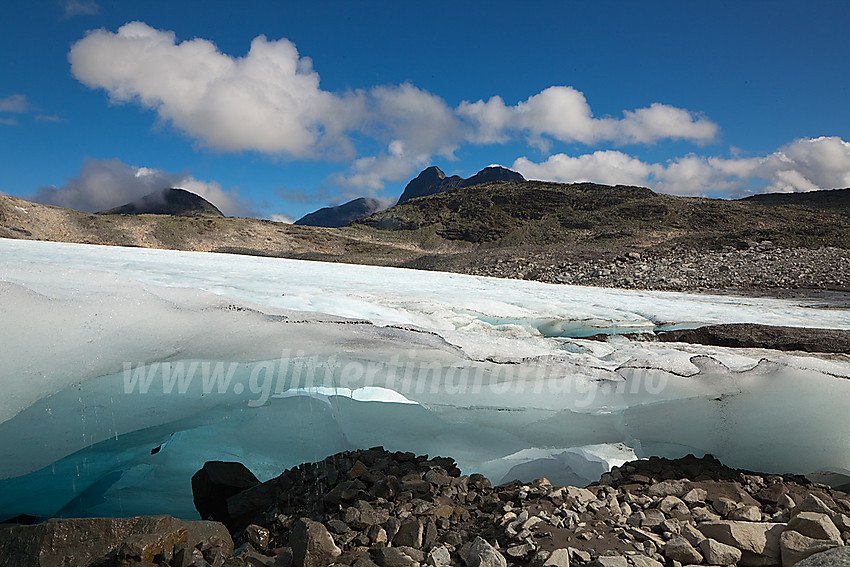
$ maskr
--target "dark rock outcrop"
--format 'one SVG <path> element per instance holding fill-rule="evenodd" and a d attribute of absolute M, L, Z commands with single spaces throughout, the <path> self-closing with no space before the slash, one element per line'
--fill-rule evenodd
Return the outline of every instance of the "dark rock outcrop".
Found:
<path fill-rule="evenodd" d="M 106 215 L 120 214 L 127 215 L 156 214 L 182 216 L 224 217 L 223 213 L 210 202 L 196 194 L 180 188 L 170 188 L 151 193 L 132 202 L 118 207 L 98 212 L 97 214 Z"/>
<path fill-rule="evenodd" d="M 754 324 L 720 324 L 704 326 L 694 329 L 666 331 L 656 333 L 657 340 L 668 342 L 683 342 L 717 346 L 748 348 L 761 348 L 788 351 L 796 351 L 830 353 L 850 353 L 850 330 L 791 327 Z"/>
<path fill-rule="evenodd" d="M 497 181 L 520 182 L 525 181 L 524 177 L 517 172 L 498 166 L 489 166 L 467 179 L 457 176 L 447 177 L 444 172 L 434 165 L 422 171 L 415 179 L 408 183 L 398 201 L 398 205 L 411 199 L 443 192 L 463 187 L 467 187 Z"/>
<path fill-rule="evenodd" d="M 340 205 L 332 207 L 326 207 L 304 216 L 293 223 L 297 225 L 309 226 L 328 227 L 332 228 L 343 227 L 356 220 L 361 219 L 386 208 L 382 201 L 376 199 L 361 197 Z"/>
<path fill-rule="evenodd" d="M 51 520 L 38 525 L 10 527 L 0 530 L 0 567 L 96 567 L 142 565 L 222 565 L 233 553 L 233 542 L 225 526 L 216 522 L 179 520 L 169 516 L 144 516 L 127 518 L 98 518 Z"/>
<path fill-rule="evenodd" d="M 260 481 L 243 464 L 236 462 L 209 461 L 192 477 L 191 482 L 194 504 L 202 519 L 210 519 L 224 523 L 230 529 L 234 528 L 234 521 L 228 509 L 228 499 L 235 495 L 240 494 L 260 484 Z"/>

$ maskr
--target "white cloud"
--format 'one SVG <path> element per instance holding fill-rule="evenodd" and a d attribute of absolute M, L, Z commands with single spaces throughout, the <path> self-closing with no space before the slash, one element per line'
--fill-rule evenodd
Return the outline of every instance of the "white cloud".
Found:
<path fill-rule="evenodd" d="M 473 142 L 484 143 L 505 142 L 513 131 L 525 133 L 533 144 L 546 146 L 549 138 L 564 142 L 577 142 L 588 144 L 606 141 L 620 143 L 650 143 L 665 139 L 681 139 L 699 142 L 712 141 L 718 133 L 718 125 L 690 111 L 654 102 L 650 107 L 624 111 L 623 119 L 595 118 L 583 93 L 569 86 L 552 86 L 514 106 L 508 106 L 497 95 L 486 101 L 462 102 L 456 112 L 473 126 L 468 138 Z"/>
<path fill-rule="evenodd" d="M 837 137 L 822 137 L 810 139 L 798 139 L 765 156 L 742 159 L 730 159 L 690 155 L 674 159 L 664 163 L 647 163 L 619 151 L 601 151 L 573 157 L 562 154 L 553 155 L 543 162 L 536 163 L 525 157 L 518 158 L 511 167 L 529 178 L 569 183 L 584 181 L 611 184 L 645 185 L 662 192 L 681 195 L 730 194 L 743 194 L 753 187 L 756 192 L 793 192 L 850 187 L 850 144 Z"/>
<path fill-rule="evenodd" d="M 652 172 L 652 166 L 619 151 L 598 151 L 594 153 L 573 157 L 562 154 L 551 155 L 545 162 L 535 163 L 524 157 L 518 158 L 511 168 L 523 174 L 526 178 L 565 182 L 592 182 L 613 185 L 620 184 L 632 185 L 646 183 Z"/>
<path fill-rule="evenodd" d="M 287 40 L 269 41 L 262 35 L 254 39 L 247 55 L 242 58 L 234 58 L 219 52 L 214 44 L 204 39 L 194 39 L 177 43 L 174 33 L 155 29 L 141 22 L 124 24 L 116 34 L 102 29 L 90 33 L 73 45 L 69 55 L 72 72 L 77 79 L 92 88 L 104 88 L 115 102 L 133 101 L 157 111 L 159 116 L 209 146 L 230 151 L 253 150 L 270 153 L 283 153 L 303 158 L 329 144 L 345 142 L 337 137 L 347 126 L 349 99 L 320 90 L 318 74 L 312 69 L 311 59 L 300 57 L 294 45 Z"/>
<path fill-rule="evenodd" d="M 293 223 L 293 219 L 288 215 L 281 213 L 276 214 L 270 214 L 269 219 L 275 222 L 291 224 Z"/>
<path fill-rule="evenodd" d="M 502 143 L 520 136 L 543 148 L 553 141 L 591 143 L 610 141 L 621 143 L 650 143 L 667 137 L 702 142 L 715 138 L 717 125 L 687 110 L 661 104 L 624 112 L 620 119 L 594 117 L 583 93 L 571 87 L 553 86 L 511 107 L 497 96 L 451 108 L 443 98 L 410 84 L 376 86 L 362 91 L 332 92 L 324 90 L 309 58 L 301 56 L 292 42 L 255 37 L 246 56 L 236 57 L 220 52 L 214 43 L 200 38 L 179 42 L 173 32 L 155 29 L 142 22 L 130 22 L 113 32 L 103 29 L 92 31 L 72 46 L 69 56 L 73 75 L 88 87 L 104 89 L 115 103 L 133 103 L 154 110 L 160 119 L 207 146 L 226 151 L 254 151 L 292 159 L 356 160 L 353 166 L 333 179 L 349 188 L 380 189 L 386 180 L 399 180 L 437 155 L 451 160 L 462 143 Z M 375 144 L 389 149 L 377 155 L 363 155 L 363 147 Z"/>
<path fill-rule="evenodd" d="M 221 210 L 227 216 L 255 216 L 250 209 L 250 203 L 246 203 L 236 191 L 223 189 L 219 183 L 198 180 L 186 173 L 170 173 L 157 169 L 129 165 L 116 158 L 103 160 L 91 159 L 86 160 L 78 176 L 67 180 L 62 187 L 39 187 L 35 194 L 25 198 L 36 202 L 60 206 L 88 212 L 96 212 L 125 204 L 153 192 L 172 187 L 180 187 L 202 196 Z"/>
<path fill-rule="evenodd" d="M 67 18 L 82 15 L 97 15 L 100 10 L 99 4 L 93 0 L 65 0 L 63 7 L 64 11 L 63 17 Z"/>

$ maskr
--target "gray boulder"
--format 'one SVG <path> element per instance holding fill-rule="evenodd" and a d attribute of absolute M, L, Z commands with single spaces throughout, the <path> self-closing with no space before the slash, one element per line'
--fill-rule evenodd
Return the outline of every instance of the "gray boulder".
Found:
<path fill-rule="evenodd" d="M 294 525 L 290 538 L 290 542 L 295 567 L 326 567 L 334 562 L 341 554 L 341 550 L 336 546 L 332 537 L 323 524 L 302 517 Z"/>

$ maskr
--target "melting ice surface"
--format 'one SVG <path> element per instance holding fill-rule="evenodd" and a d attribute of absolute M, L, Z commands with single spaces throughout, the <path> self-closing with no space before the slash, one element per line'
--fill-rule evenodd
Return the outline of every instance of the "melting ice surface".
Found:
<path fill-rule="evenodd" d="M 602 289 L 388 268 L 212 254 L 36 242 L 0 239 L 0 515 L 118 515 L 165 513 L 194 518 L 189 479 L 208 460 L 239 460 L 264 480 L 288 467 L 344 450 L 376 446 L 456 457 L 464 472 L 482 472 L 496 482 L 545 476 L 554 482 L 586 484 L 613 465 L 637 457 L 712 453 L 729 465 L 776 472 L 850 471 L 850 357 L 629 341 L 617 333 L 730 321 L 832 328 L 850 328 L 850 312 L 797 301 Z M 581 338 L 600 333 L 613 335 L 606 343 Z"/>

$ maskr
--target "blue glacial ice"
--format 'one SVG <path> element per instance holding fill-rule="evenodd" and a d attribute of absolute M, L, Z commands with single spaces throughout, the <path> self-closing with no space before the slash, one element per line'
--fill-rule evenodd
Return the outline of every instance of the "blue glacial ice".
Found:
<path fill-rule="evenodd" d="M 0 381 L 0 515 L 123 515 L 164 512 L 194 518 L 188 479 L 206 460 L 239 460 L 264 480 L 291 466 L 343 450 L 376 446 L 456 457 L 464 472 L 483 472 L 496 482 L 545 476 L 556 482 L 589 483 L 614 464 L 649 455 L 714 454 L 729 465 L 776 472 L 850 471 L 850 357 L 667 343 L 636 342 L 617 335 L 625 332 L 716 323 L 742 322 L 850 329 L 850 311 L 816 308 L 814 302 L 579 287 L 389 268 L 227 255 L 8 240 L 0 240 Z M 613 335 L 606 343 L 582 338 L 599 332 Z"/>

